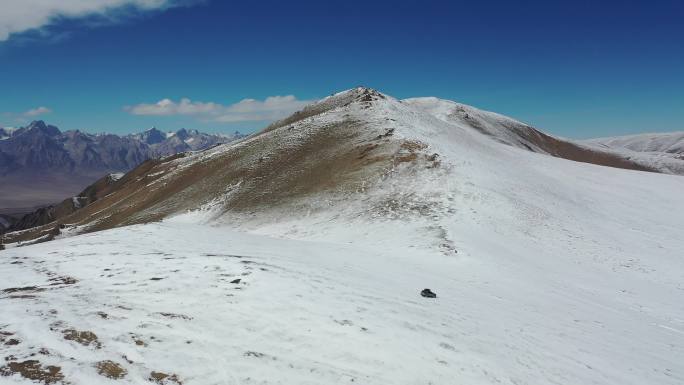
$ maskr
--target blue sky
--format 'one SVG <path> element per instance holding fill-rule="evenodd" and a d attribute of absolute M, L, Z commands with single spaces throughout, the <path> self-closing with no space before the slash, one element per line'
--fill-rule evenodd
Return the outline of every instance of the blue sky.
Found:
<path fill-rule="evenodd" d="M 684 2 L 670 1 L 352 1 L 264 1 L 254 2 L 135 0 L 92 0 L 84 10 L 78 1 L 64 0 L 46 10 L 28 0 L 8 0 L 0 4 L 0 126 L 18 126 L 38 117 L 66 129 L 128 133 L 154 126 L 168 131 L 184 127 L 210 131 L 252 131 L 310 101 L 358 85 L 370 86 L 396 97 L 437 96 L 509 115 L 557 135 L 579 138 L 635 133 L 684 130 Z M 30 19 L 22 19 L 21 7 L 30 7 Z"/>

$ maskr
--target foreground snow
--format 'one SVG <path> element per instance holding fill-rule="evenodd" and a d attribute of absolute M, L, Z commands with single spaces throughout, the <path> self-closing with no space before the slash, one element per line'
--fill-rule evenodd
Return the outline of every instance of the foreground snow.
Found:
<path fill-rule="evenodd" d="M 276 239 L 233 232 L 220 228 L 168 222 L 117 229 L 3 252 L 0 268 L 4 288 L 27 288 L 3 293 L 1 327 L 21 343 L 2 347 L 3 355 L 59 366 L 65 378 L 73 384 L 106 383 L 94 366 L 108 359 L 121 365 L 128 373 L 117 383 L 144 383 L 153 371 L 176 375 L 185 384 L 339 383 L 396 384 L 400 383 L 537 384 L 678 384 L 684 381 L 684 318 L 681 258 L 654 258 L 646 253 L 638 260 L 605 263 L 612 256 L 590 255 L 573 261 L 557 255 L 534 256 L 497 247 L 470 256 L 446 255 L 393 247 L 389 240 L 382 248 Z M 65 330 L 94 332 L 101 347 L 64 340 Z M 437 293 L 437 299 L 422 298 L 418 293 L 427 286 Z M 19 376 L 0 377 L 1 383 L 23 383 Z"/>

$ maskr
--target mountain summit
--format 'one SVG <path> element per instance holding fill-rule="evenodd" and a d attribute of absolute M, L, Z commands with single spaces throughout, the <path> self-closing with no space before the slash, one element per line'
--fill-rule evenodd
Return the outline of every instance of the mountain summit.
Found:
<path fill-rule="evenodd" d="M 140 134 L 131 136 L 134 137 L 149 145 L 154 145 L 162 142 L 167 139 L 167 135 L 162 132 L 155 127 L 153 127 Z"/>

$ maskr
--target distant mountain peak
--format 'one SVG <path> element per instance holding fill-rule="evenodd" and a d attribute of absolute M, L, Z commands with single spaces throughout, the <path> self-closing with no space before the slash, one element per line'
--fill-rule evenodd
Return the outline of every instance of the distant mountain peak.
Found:
<path fill-rule="evenodd" d="M 160 143 L 164 141 L 167 137 L 167 135 L 155 127 L 152 127 L 144 132 L 141 136 L 141 140 L 147 144 L 152 145 Z"/>
<path fill-rule="evenodd" d="M 43 120 L 35 120 L 30 123 L 22 132 L 37 132 L 48 135 L 48 136 L 53 137 L 61 135 L 61 131 L 55 126 L 46 124 Z"/>
<path fill-rule="evenodd" d="M 46 123 L 42 120 L 34 120 L 27 126 L 29 129 L 44 128 L 46 127 Z"/>
<path fill-rule="evenodd" d="M 178 130 L 173 134 L 181 140 L 184 140 L 188 138 L 189 134 L 188 130 L 184 129 L 186 128 L 182 128 Z"/>

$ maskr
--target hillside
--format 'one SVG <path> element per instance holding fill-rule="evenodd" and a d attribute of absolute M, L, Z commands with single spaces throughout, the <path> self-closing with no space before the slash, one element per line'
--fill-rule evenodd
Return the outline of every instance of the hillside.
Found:
<path fill-rule="evenodd" d="M 18 383 L 27 383 L 25 367 L 30 366 L 57 383 L 92 384 L 116 376 L 121 384 L 163 382 L 188 384 L 412 384 L 416 383 L 519 384 L 680 384 L 684 379 L 684 311 L 680 305 L 684 300 L 681 219 L 684 215 L 684 177 L 638 170 L 643 167 L 616 154 L 564 141 L 499 115 L 434 99 L 398 100 L 371 89 L 357 88 L 328 97 L 246 139 L 202 151 L 162 159 L 129 172 L 109 194 L 61 219 L 59 224 L 7 235 L 7 250 L 0 252 L 0 275 L 7 278 L 0 295 L 6 319 L 1 326 L 8 359 L 0 371 Z M 437 298 L 420 296 L 429 287 Z"/>

